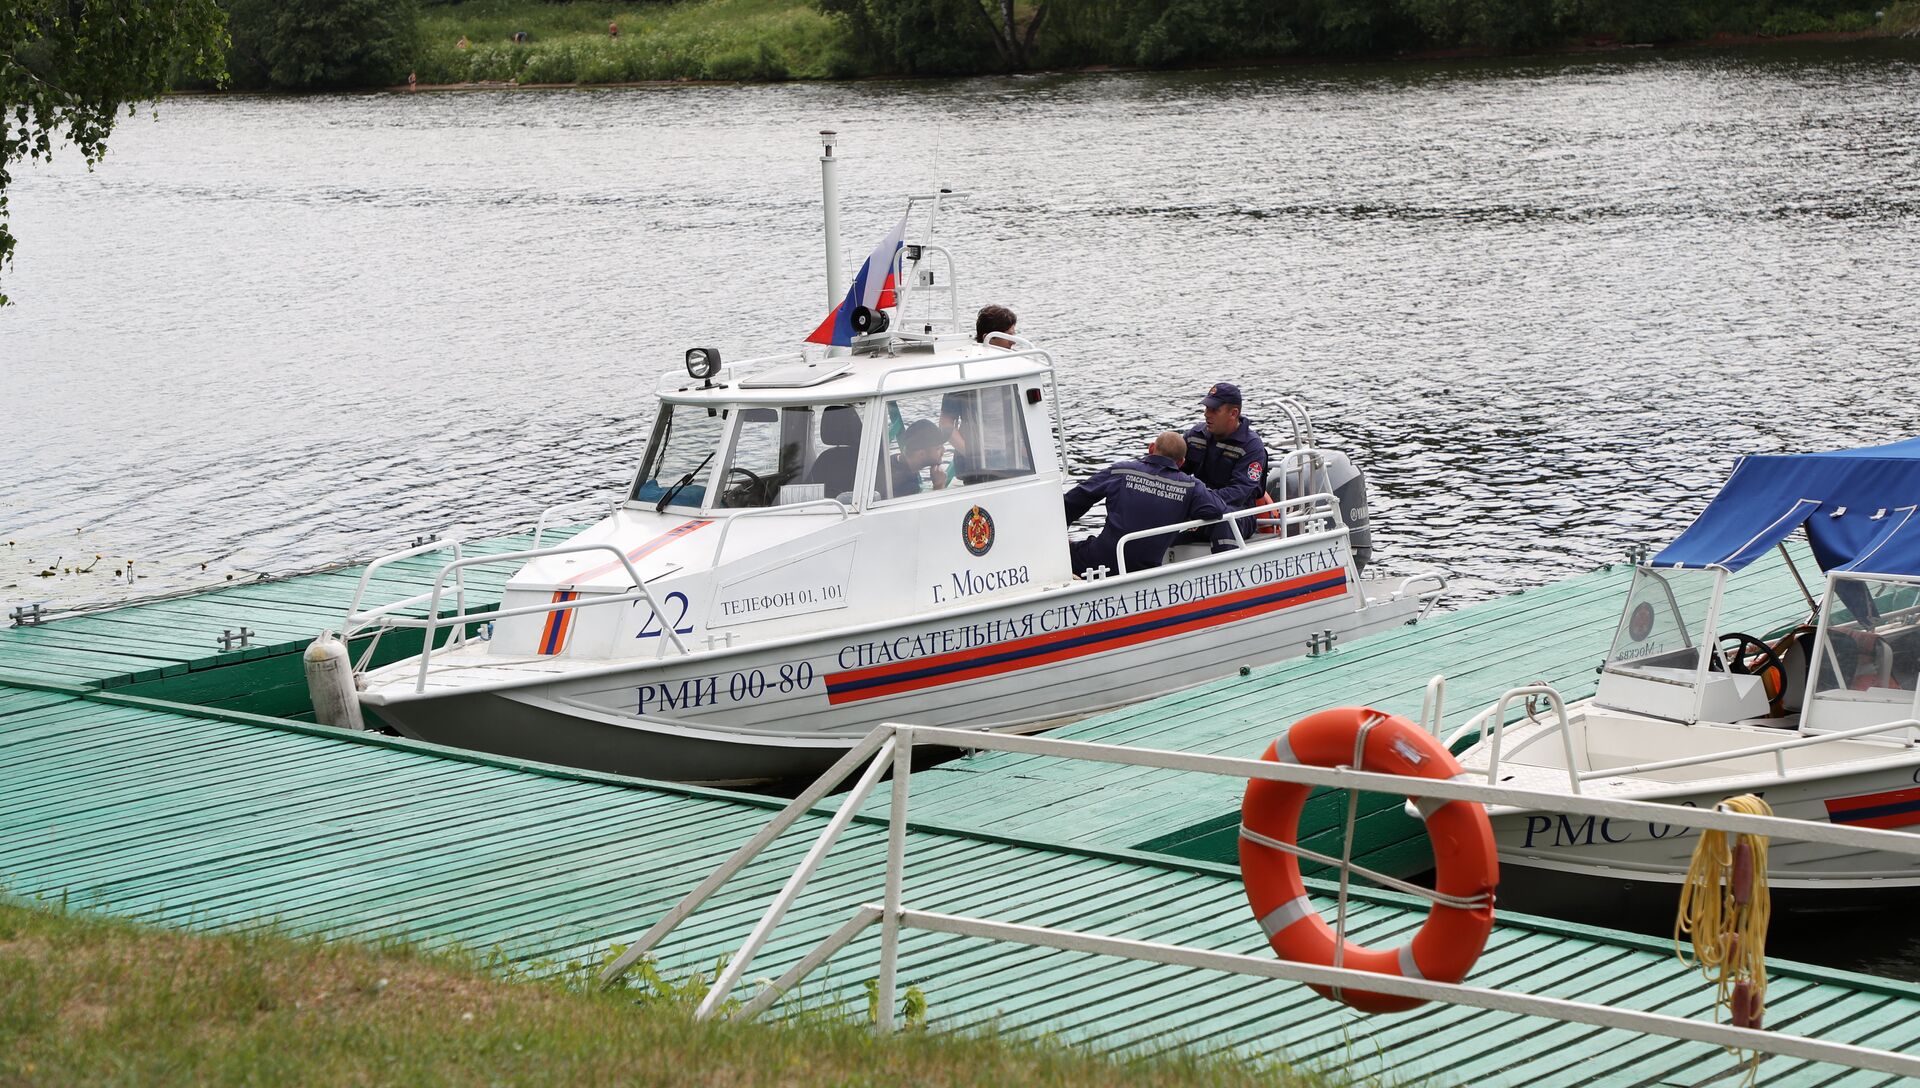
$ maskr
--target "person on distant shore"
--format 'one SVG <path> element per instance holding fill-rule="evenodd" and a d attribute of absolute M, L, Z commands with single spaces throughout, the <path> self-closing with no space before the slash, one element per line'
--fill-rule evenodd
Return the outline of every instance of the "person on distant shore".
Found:
<path fill-rule="evenodd" d="M 608 25 L 607 31 L 610 39 L 618 40 L 620 32 L 616 22 L 610 21 Z"/>
<path fill-rule="evenodd" d="M 1008 347 L 1013 342 L 1009 338 L 1016 335 L 1017 317 L 1008 307 L 990 303 L 981 309 L 976 318 L 976 341 L 998 347 Z"/>
<path fill-rule="evenodd" d="M 408 88 L 411 91 L 417 90 L 417 72 L 410 71 L 407 81 Z"/>
<path fill-rule="evenodd" d="M 1154 439 L 1143 458 L 1118 462 L 1068 491 L 1064 497 L 1067 524 L 1073 524 L 1097 502 L 1106 501 L 1106 523 L 1099 535 L 1070 543 L 1071 565 L 1076 576 L 1084 577 L 1093 570 L 1110 575 L 1119 573 L 1117 545 L 1126 534 L 1192 520 L 1222 517 L 1226 507 L 1211 489 L 1179 467 L 1187 455 L 1187 443 L 1178 432 L 1166 431 Z M 1125 546 L 1128 572 L 1159 567 L 1174 541 L 1173 533 L 1136 539 Z"/>
<path fill-rule="evenodd" d="M 469 49 L 471 44 L 467 36 L 462 34 L 456 43 L 456 50 L 465 51 Z"/>

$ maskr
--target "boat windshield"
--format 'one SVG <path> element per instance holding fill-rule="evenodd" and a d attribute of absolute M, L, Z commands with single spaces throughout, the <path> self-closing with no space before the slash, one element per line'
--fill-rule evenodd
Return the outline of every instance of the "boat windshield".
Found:
<path fill-rule="evenodd" d="M 739 431 L 732 448 L 717 506 L 727 508 L 781 506 L 827 499 L 851 500 L 861 432 L 860 407 L 851 404 L 768 407 L 745 407 L 739 410 Z"/>
<path fill-rule="evenodd" d="M 1835 576 L 1827 603 L 1826 642 L 1822 652 L 1816 696 L 1855 692 L 1848 701 L 1875 701 L 1904 706 L 1913 702 L 1916 687 L 1920 687 L 1920 578 L 1871 575 Z"/>
<path fill-rule="evenodd" d="M 633 500 L 660 506 L 696 510 L 702 508 L 713 473 L 712 467 L 730 414 L 727 409 L 712 409 L 701 405 L 663 404 L 643 465 L 632 493 Z"/>
<path fill-rule="evenodd" d="M 1698 670 L 1702 648 L 1707 645 L 1706 623 L 1719 580 L 1719 571 L 1641 567 L 1635 569 L 1633 583 L 1607 659 L 1608 670 L 1663 674 L 1670 679 L 1677 673 L 1694 674 Z"/>

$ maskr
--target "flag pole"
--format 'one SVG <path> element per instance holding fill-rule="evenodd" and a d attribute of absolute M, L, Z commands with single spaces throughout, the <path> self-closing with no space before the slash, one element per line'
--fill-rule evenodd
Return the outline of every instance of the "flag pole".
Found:
<path fill-rule="evenodd" d="M 825 241 L 827 304 L 829 314 L 842 302 L 845 290 L 839 219 L 840 209 L 837 172 L 837 160 L 834 155 L 837 133 L 833 130 L 821 130 L 819 134 L 822 142 L 823 150 L 820 158 Z M 845 354 L 845 349 L 832 348 L 828 355 Z"/>
<path fill-rule="evenodd" d="M 837 133 L 831 130 L 824 130 L 819 133 L 824 148 L 820 158 L 824 215 L 827 303 L 829 311 L 840 303 L 845 293 L 844 272 L 840 242 L 837 161 L 834 155 Z"/>

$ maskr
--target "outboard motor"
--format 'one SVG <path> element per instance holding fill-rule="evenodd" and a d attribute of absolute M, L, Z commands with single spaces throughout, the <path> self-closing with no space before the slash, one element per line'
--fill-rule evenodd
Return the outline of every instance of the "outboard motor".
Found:
<path fill-rule="evenodd" d="M 1371 556 L 1370 514 L 1365 480 L 1362 472 L 1345 454 L 1335 451 L 1321 451 L 1327 477 L 1327 485 L 1335 498 L 1343 520 L 1349 529 L 1350 549 L 1356 571 L 1363 570 Z M 1279 501 L 1307 493 L 1297 472 L 1274 473 L 1269 482 L 1268 493 L 1271 500 Z"/>

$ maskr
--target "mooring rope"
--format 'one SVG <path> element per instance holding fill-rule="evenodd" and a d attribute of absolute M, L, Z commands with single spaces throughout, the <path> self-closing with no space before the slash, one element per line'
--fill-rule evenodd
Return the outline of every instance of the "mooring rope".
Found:
<path fill-rule="evenodd" d="M 1768 880 L 1768 839 L 1763 835 L 1704 830 L 1696 847 L 1681 893 L 1674 934 L 1677 954 L 1683 963 L 1699 967 L 1706 978 L 1716 983 L 1716 1022 L 1721 1008 L 1729 1011 L 1733 1026 L 1759 1029 L 1762 1025 L 1766 984 L 1765 943 L 1771 908 Z M 1716 811 L 1765 816 L 1774 815 L 1769 805 L 1757 795 L 1730 797 L 1716 806 Z M 1746 1084 L 1756 1078 L 1760 1055 L 1757 1051 L 1749 1053 Z M 1692 958 L 1688 957 L 1683 937 L 1691 944 Z"/>

